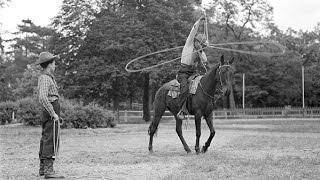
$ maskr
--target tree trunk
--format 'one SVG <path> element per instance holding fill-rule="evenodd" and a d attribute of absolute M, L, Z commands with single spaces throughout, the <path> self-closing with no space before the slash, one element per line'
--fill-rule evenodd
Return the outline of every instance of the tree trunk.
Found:
<path fill-rule="evenodd" d="M 229 96 L 229 107 L 230 109 L 234 109 L 235 107 L 234 92 L 232 87 L 231 92 Z"/>
<path fill-rule="evenodd" d="M 221 98 L 223 98 L 223 109 L 229 109 L 229 95 L 225 95 Z"/>
<path fill-rule="evenodd" d="M 150 121 L 151 118 L 150 117 L 149 99 L 150 95 L 149 90 L 149 73 L 144 73 L 144 78 L 143 95 L 143 120 L 147 122 Z"/>
<path fill-rule="evenodd" d="M 119 95 L 118 91 L 119 93 L 118 84 L 118 78 L 117 76 L 113 82 L 113 103 L 114 111 L 118 111 L 119 109 Z"/>

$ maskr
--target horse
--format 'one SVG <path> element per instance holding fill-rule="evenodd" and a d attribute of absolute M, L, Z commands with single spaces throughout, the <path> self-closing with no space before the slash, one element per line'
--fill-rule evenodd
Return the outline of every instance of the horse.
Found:
<path fill-rule="evenodd" d="M 194 115 L 195 120 L 196 132 L 196 139 L 195 150 L 198 155 L 200 152 L 199 141 L 201 134 L 201 119 L 203 116 L 210 130 L 210 135 L 205 144 L 201 150 L 202 154 L 206 152 L 215 134 L 215 130 L 213 126 L 213 111 L 214 107 L 213 102 L 214 94 L 217 87 L 219 87 L 223 95 L 227 95 L 231 92 L 234 69 L 231 65 L 234 59 L 229 62 L 224 60 L 223 54 L 220 58 L 219 62 L 215 65 L 202 77 L 194 95 L 189 94 L 187 102 L 189 114 Z M 176 132 L 182 143 L 185 151 L 190 154 L 191 150 L 185 141 L 182 132 L 182 120 L 177 117 L 177 114 L 180 110 L 178 98 L 173 98 L 167 94 L 170 89 L 170 81 L 159 88 L 155 95 L 154 106 L 154 116 L 152 121 L 149 126 L 148 133 L 150 137 L 149 142 L 149 146 L 148 148 L 150 153 L 153 153 L 153 136 L 157 131 L 160 120 L 164 113 L 167 108 L 173 115 L 176 121 Z"/>

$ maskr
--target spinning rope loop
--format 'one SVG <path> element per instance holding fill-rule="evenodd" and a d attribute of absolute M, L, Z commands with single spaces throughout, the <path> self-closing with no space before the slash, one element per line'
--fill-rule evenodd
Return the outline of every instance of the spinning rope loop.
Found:
<path fill-rule="evenodd" d="M 206 47 L 192 53 L 191 54 L 196 53 L 197 52 L 203 49 L 209 48 L 228 51 L 246 54 L 260 56 L 264 56 L 268 57 L 277 56 L 283 55 L 285 51 L 285 47 L 279 43 L 266 41 L 249 41 L 245 42 L 236 42 L 226 43 L 210 44 Z M 126 72 L 138 72 L 147 70 L 166 64 L 173 62 L 181 58 L 182 57 L 175 58 L 162 63 L 139 69 L 128 69 L 129 65 L 137 61 L 142 59 L 153 55 L 171 51 L 183 48 L 185 46 L 177 46 L 179 47 L 170 48 L 151 53 L 141 56 L 130 61 L 129 61 L 125 67 Z M 223 47 L 220 46 L 233 45 L 264 45 L 268 44 L 273 45 L 279 49 L 279 51 L 277 52 L 258 52 L 247 50 L 242 50 Z M 189 54 L 188 54 L 184 56 L 186 56 L 191 55 Z"/>
<path fill-rule="evenodd" d="M 269 57 L 274 56 L 278 56 L 283 55 L 285 51 L 285 47 L 279 43 L 267 41 L 257 41 L 237 42 L 226 43 L 214 44 L 210 44 L 209 42 L 208 29 L 207 24 L 208 24 L 206 16 L 206 11 L 204 10 L 203 9 L 205 17 L 204 30 L 203 34 L 205 34 L 207 43 L 206 42 L 207 46 L 190 54 L 184 55 L 186 56 L 190 55 L 199 51 L 206 48 L 211 48 L 215 49 L 228 51 L 240 53 L 253 55 L 260 56 L 265 56 Z M 170 48 L 151 53 L 141 56 L 130 61 L 129 61 L 125 67 L 126 72 L 138 72 L 147 70 L 166 64 L 170 63 L 177 60 L 181 58 L 182 57 L 175 58 L 171 60 L 144 68 L 138 69 L 128 69 L 128 66 L 133 63 L 139 60 L 153 55 L 162 53 L 167 52 L 185 47 L 183 46 L 177 46 L 179 47 Z M 261 45 L 266 45 L 269 44 L 273 45 L 279 49 L 281 51 L 277 52 L 258 52 L 247 50 L 242 50 L 230 48 L 222 47 L 219 46 L 234 45 L 259 45 L 261 48 Z"/>
<path fill-rule="evenodd" d="M 178 49 L 183 48 L 183 46 L 178 46 L 180 47 L 171 48 L 155 52 L 144 55 L 139 57 L 132 60 L 128 63 L 127 64 L 125 68 L 126 71 L 129 72 L 138 72 L 150 69 L 166 64 L 170 63 L 177 60 L 181 58 L 182 57 L 175 58 L 171 60 L 155 65 L 140 69 L 134 70 L 128 69 L 128 66 L 133 63 L 141 59 L 152 55 L 159 54 L 161 53 L 170 51 Z M 192 53 L 191 54 L 198 52 L 199 51 L 203 49 L 203 48 L 199 50 Z M 190 55 L 190 54 L 186 54 L 188 55 L 184 55 L 186 56 Z"/>

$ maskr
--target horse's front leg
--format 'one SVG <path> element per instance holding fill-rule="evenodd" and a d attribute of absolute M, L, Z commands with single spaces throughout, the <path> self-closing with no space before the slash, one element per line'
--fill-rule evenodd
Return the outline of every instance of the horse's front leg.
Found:
<path fill-rule="evenodd" d="M 195 150 L 198 155 L 200 153 L 200 149 L 199 144 L 201 133 L 201 116 L 203 116 L 198 113 L 196 113 L 195 118 L 196 134 L 196 139 Z"/>
<path fill-rule="evenodd" d="M 203 153 L 205 153 L 210 145 L 211 142 L 215 134 L 215 130 L 213 126 L 213 113 L 212 111 L 209 115 L 204 117 L 208 126 L 210 130 L 210 134 L 208 139 L 203 147 L 201 151 Z"/>
<path fill-rule="evenodd" d="M 192 152 L 191 151 L 184 138 L 182 134 L 182 120 L 180 119 L 175 115 L 176 123 L 176 132 L 182 143 L 186 152 L 188 153 Z"/>

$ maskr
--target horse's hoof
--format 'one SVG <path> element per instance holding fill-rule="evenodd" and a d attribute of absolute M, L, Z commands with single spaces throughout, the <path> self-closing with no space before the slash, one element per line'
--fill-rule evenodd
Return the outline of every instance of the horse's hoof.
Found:
<path fill-rule="evenodd" d="M 153 148 L 149 148 L 149 154 L 153 154 Z"/>
<path fill-rule="evenodd" d="M 195 149 L 197 156 L 200 152 L 200 149 L 201 148 L 197 147 Z"/>
<path fill-rule="evenodd" d="M 187 154 L 191 153 L 191 151 L 192 150 L 188 149 L 186 150 Z"/>
<path fill-rule="evenodd" d="M 206 153 L 207 151 L 207 147 L 206 149 L 204 145 L 201 150 L 201 153 Z"/>

